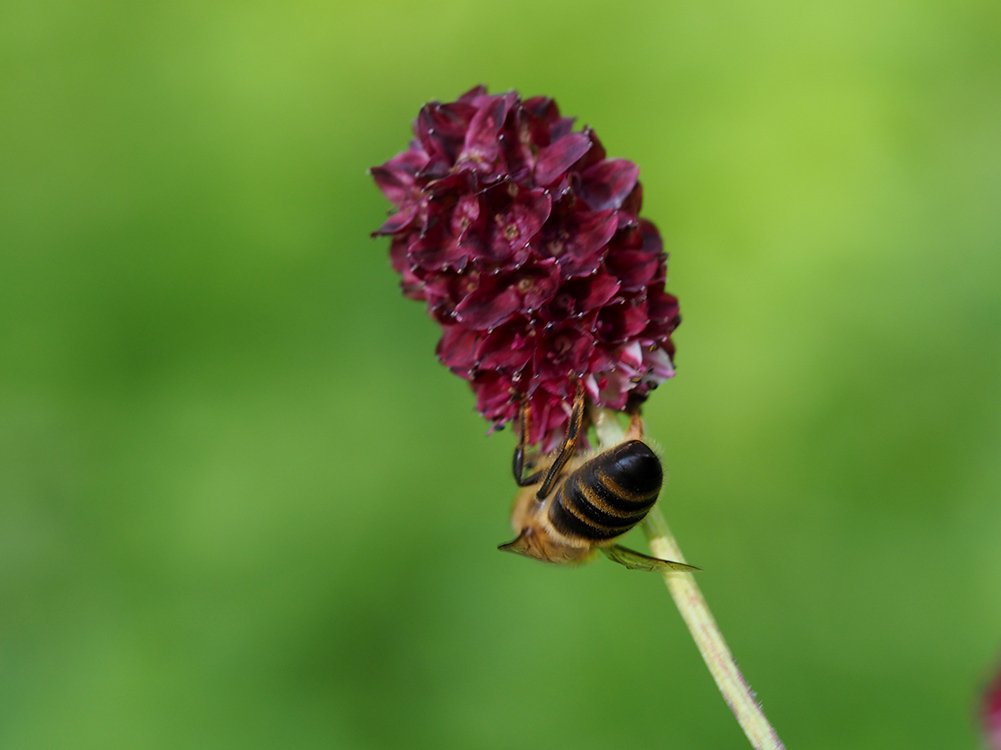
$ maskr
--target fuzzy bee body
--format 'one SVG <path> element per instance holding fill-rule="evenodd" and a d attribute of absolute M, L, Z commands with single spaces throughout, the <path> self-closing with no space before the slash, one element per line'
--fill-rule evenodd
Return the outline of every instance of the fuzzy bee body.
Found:
<path fill-rule="evenodd" d="M 579 563 L 587 561 L 600 549 L 608 547 L 642 520 L 656 501 L 663 482 L 663 473 L 659 459 L 646 444 L 638 440 L 631 440 L 589 458 L 577 459 L 545 498 L 538 498 L 540 483 L 528 485 L 516 497 L 512 524 L 519 537 L 501 548 L 544 561 L 558 563 Z"/>
<path fill-rule="evenodd" d="M 549 523 L 562 537 L 599 545 L 623 535 L 643 519 L 656 500 L 664 480 L 660 460 L 644 442 L 632 440 L 591 458 L 570 474 L 558 488 L 547 514 Z"/>
<path fill-rule="evenodd" d="M 661 462 L 651 448 L 640 439 L 642 432 L 640 419 L 634 419 L 625 441 L 597 454 L 582 457 L 575 454 L 576 443 L 584 427 L 584 400 L 581 392 L 576 401 L 563 448 L 543 461 L 541 468 L 529 477 L 524 478 L 524 444 L 520 442 L 514 456 L 514 473 L 521 490 L 516 497 L 511 519 L 517 538 L 499 548 L 551 563 L 574 564 L 587 561 L 600 551 L 614 561 L 633 569 L 654 570 L 693 570 L 687 564 L 653 558 L 620 546 L 615 541 L 644 519 L 657 500 L 664 478 Z M 521 436 L 528 432 L 522 415 Z"/>

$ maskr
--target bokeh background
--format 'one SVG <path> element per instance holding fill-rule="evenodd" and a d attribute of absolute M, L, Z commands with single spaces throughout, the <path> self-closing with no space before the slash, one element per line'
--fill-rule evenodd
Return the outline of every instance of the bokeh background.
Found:
<path fill-rule="evenodd" d="M 659 580 L 605 563 L 568 571 L 495 552 L 508 530 L 510 431 L 487 438 L 466 386 L 434 361 L 435 326 L 398 292 L 383 241 L 368 239 L 388 209 L 365 172 L 406 146 L 409 124 L 424 100 L 453 98 L 474 84 L 555 96 L 564 111 L 595 127 L 611 153 L 640 163 L 648 216 L 659 224 L 671 254 L 669 287 L 682 301 L 677 378 L 649 401 L 647 421 L 671 471 L 664 508 L 746 673 L 790 748 L 977 748 L 977 694 L 1001 659 L 1001 252 L 1001 6 L 991 0 L 702 3 L 408 3 L 5 0 L 0 10 L 0 740 L 3 748 L 609 748 L 738 748 L 745 745 Z"/>

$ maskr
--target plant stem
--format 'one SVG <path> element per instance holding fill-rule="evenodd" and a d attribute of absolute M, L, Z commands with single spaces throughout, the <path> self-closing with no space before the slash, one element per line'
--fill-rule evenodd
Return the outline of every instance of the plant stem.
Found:
<path fill-rule="evenodd" d="M 784 750 L 784 745 L 771 725 L 739 669 L 707 604 L 692 574 L 678 571 L 662 573 L 666 585 L 724 699 L 755 750 Z M 685 562 L 685 559 L 658 506 L 654 506 L 642 524 L 653 554 L 662 559 Z M 604 448 L 621 442 L 625 435 L 614 411 L 595 409 L 592 416 L 600 443 Z"/>

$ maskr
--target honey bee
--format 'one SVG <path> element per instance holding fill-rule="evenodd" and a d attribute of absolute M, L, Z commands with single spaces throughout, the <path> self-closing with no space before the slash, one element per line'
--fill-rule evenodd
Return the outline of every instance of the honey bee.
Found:
<path fill-rule="evenodd" d="M 643 520 L 656 501 L 664 481 L 660 459 L 642 439 L 642 423 L 635 413 L 624 442 L 602 452 L 578 456 L 576 449 L 580 436 L 585 430 L 585 397 L 582 387 L 578 389 L 566 435 L 560 449 L 540 462 L 540 467 L 528 476 L 524 474 L 526 467 L 527 408 L 524 404 L 519 412 L 520 435 L 513 459 L 513 473 L 520 490 L 515 500 L 511 521 L 518 537 L 498 548 L 543 561 L 560 564 L 579 564 L 590 560 L 599 551 L 626 568 L 652 571 L 679 570 L 699 570 L 688 564 L 651 557 L 614 543 L 617 539 Z"/>

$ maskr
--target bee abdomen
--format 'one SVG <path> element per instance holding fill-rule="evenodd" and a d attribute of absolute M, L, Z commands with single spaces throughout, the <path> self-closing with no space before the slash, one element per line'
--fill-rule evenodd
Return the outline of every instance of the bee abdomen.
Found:
<path fill-rule="evenodd" d="M 612 494 L 626 506 L 633 507 L 638 504 L 652 505 L 659 493 L 663 482 L 663 471 L 659 458 L 644 442 L 632 440 L 596 457 L 584 466 L 593 471 L 597 483 L 609 488 Z"/>
<path fill-rule="evenodd" d="M 559 489 L 549 510 L 549 520 L 558 531 L 568 537 L 591 541 L 601 541 L 615 538 L 625 533 L 643 519 L 656 500 L 664 479 L 659 458 L 641 441 L 630 441 L 596 457 L 574 472 Z"/>

